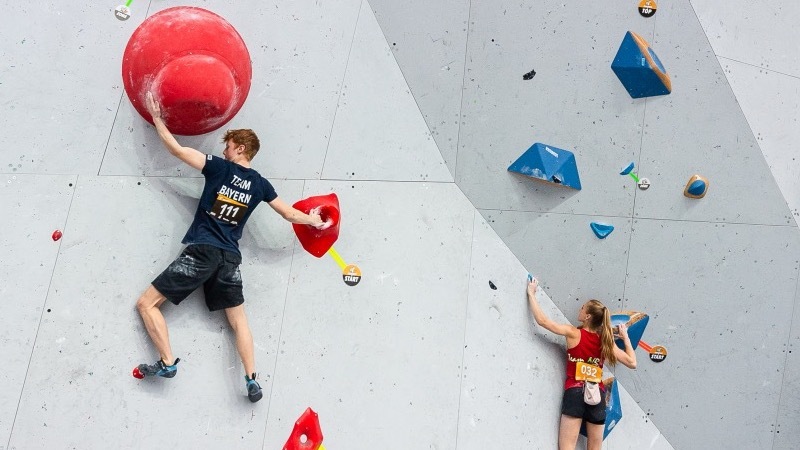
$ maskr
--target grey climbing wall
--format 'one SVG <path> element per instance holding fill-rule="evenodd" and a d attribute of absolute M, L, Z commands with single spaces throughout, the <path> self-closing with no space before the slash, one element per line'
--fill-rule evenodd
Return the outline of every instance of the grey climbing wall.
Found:
<path fill-rule="evenodd" d="M 457 164 L 457 148 L 459 135 L 462 99 L 462 84 L 465 75 L 464 66 L 470 2 L 466 0 L 449 0 L 434 2 L 419 0 L 396 2 L 385 0 L 373 0 L 368 3 L 378 20 L 386 38 L 386 42 L 395 58 L 409 87 L 413 90 L 414 98 L 450 172 L 454 175 Z"/>
<path fill-rule="evenodd" d="M 139 293 L 178 253 L 202 186 L 201 175 L 172 158 L 122 92 L 120 66 L 127 38 L 147 16 L 180 2 L 133 2 L 131 19 L 122 23 L 113 17 L 113 4 L 12 4 L 1 14 L 0 121 L 0 208 L 8 214 L 1 238 L 0 356 L 7 365 L 0 378 L 0 449 L 140 447 L 169 443 L 178 448 L 280 448 L 300 413 L 310 406 L 319 412 L 326 448 L 427 448 L 450 449 L 553 447 L 557 434 L 564 343 L 533 324 L 525 304 L 525 274 L 530 270 L 542 279 L 542 305 L 555 320 L 573 319 L 582 300 L 598 296 L 614 307 L 646 310 L 652 316 L 646 339 L 671 350 L 666 362 L 653 365 L 640 350 L 638 371 L 619 370 L 624 417 L 605 444 L 608 449 L 741 447 L 791 449 L 797 435 L 798 315 L 798 231 L 687 2 L 664 6 L 648 21 L 631 9 L 592 4 L 574 8 L 548 1 L 531 4 L 454 1 L 431 3 L 353 0 L 331 3 L 303 0 L 299 2 L 198 2 L 232 22 L 249 46 L 254 72 L 249 99 L 226 128 L 255 128 L 263 142 L 253 166 L 271 179 L 284 201 L 335 191 L 344 213 L 337 251 L 365 273 L 359 286 L 347 287 L 332 257 L 314 258 L 298 246 L 290 226 L 265 205 L 254 215 L 241 242 L 246 302 L 265 399 L 252 405 L 245 396 L 242 369 L 223 313 L 208 313 L 199 294 L 164 310 L 181 368 L 176 379 L 135 380 L 130 369 L 156 357 L 133 305 Z M 676 90 L 670 97 L 632 101 L 607 67 L 625 30 L 635 28 L 651 42 L 674 77 Z M 536 140 L 575 151 L 585 190 L 553 189 L 507 173 L 504 168 Z M 711 192 L 700 202 L 682 198 L 683 183 L 695 170 L 711 177 Z M 654 184 L 643 193 L 617 172 L 631 160 Z M 220 154 L 220 130 L 179 142 Z M 616 230 L 601 242 L 587 225 L 594 220 L 615 224 Z M 729 368 L 740 376 L 729 395 L 715 391 Z M 65 233 L 57 242 L 50 238 L 55 228 Z"/>
<path fill-rule="evenodd" d="M 792 448 L 789 442 L 800 437 L 791 424 L 797 416 L 792 389 L 796 363 L 790 348 L 796 344 L 797 326 L 792 320 L 800 271 L 798 230 L 787 205 L 796 195 L 791 188 L 798 175 L 793 141 L 773 150 L 769 166 L 744 115 L 689 1 L 661 2 L 655 16 L 645 20 L 632 5 L 495 2 L 470 2 L 467 14 L 454 9 L 454 17 L 469 17 L 468 35 L 448 50 L 466 49 L 455 181 L 524 266 L 538 275 L 560 310 L 573 321 L 582 302 L 597 297 L 614 308 L 640 310 L 652 315 L 644 340 L 668 347 L 667 361 L 656 365 L 639 349 L 639 370 L 617 372 L 636 400 L 675 448 Z M 398 12 L 388 2 L 372 1 L 388 42 L 396 44 L 396 57 L 426 115 L 453 113 L 448 85 L 432 90 L 425 82 L 415 83 L 443 63 L 436 45 L 424 37 L 451 27 L 453 16 L 431 24 L 423 5 Z M 627 29 L 647 38 L 672 77 L 672 95 L 633 101 L 608 67 Z M 504 169 L 534 142 L 548 143 L 575 152 L 583 186 L 580 192 L 542 184 L 509 173 Z M 691 200 L 681 195 L 686 181 L 697 172 L 710 178 L 710 192 L 703 200 Z M 737 29 L 757 30 L 751 23 L 738 26 L 730 13 L 719 23 L 705 3 L 707 26 L 723 37 Z M 634 180 L 617 173 L 632 160 L 639 175 L 648 177 L 653 185 L 646 191 L 636 190 Z M 789 7 L 749 14 L 779 25 L 798 10 Z M 614 224 L 616 230 L 605 240 L 596 239 L 588 227 L 592 221 Z M 722 389 L 719 383 L 730 364 L 738 368 L 735 394 Z M 794 112 L 799 101 L 787 88 L 777 103 L 783 111 Z M 762 69 L 778 59 L 777 48 L 766 48 Z M 777 170 L 787 187 L 782 193 L 771 172 Z M 793 123 L 797 118 L 778 117 L 770 123 Z M 522 76 L 533 69 L 537 74 L 527 82 Z M 791 131 L 773 129 L 773 138 Z M 782 67 L 793 67 L 790 56 Z"/>
<path fill-rule="evenodd" d="M 40 320 L 49 314 L 45 309 L 49 280 L 58 261 L 59 242 L 50 238 L 56 230 L 64 230 L 76 177 L 71 175 L 60 175 L 4 174 L 0 177 L 3 206 L 9 211 L 3 232 L 2 249 L 4 257 L 0 263 L 0 275 L 2 279 L 0 310 L 3 324 L 0 330 L 0 356 L 5 362 L 5 370 L 0 372 L 0 435 L 3 443 L 8 441 L 25 381 L 32 350 L 38 335 Z M 27 285 L 20 284 L 18 280 L 25 280 Z"/>

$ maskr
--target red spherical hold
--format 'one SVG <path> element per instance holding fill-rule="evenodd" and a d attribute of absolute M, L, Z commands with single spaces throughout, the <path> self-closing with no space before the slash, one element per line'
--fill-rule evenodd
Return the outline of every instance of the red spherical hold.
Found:
<path fill-rule="evenodd" d="M 144 374 L 142 374 L 138 367 L 135 367 L 132 372 L 133 377 L 138 379 L 142 379 L 145 377 Z"/>
<path fill-rule="evenodd" d="M 53 241 L 58 241 L 63 235 L 61 231 L 59 230 L 55 230 L 51 236 Z"/>
<path fill-rule="evenodd" d="M 152 123 L 152 119 L 146 109 L 145 100 L 148 91 L 153 91 L 154 97 L 160 104 L 163 118 L 169 130 L 178 135 L 199 135 L 218 129 L 233 118 L 242 106 L 249 92 L 252 73 L 249 53 L 242 38 L 234 28 L 220 16 L 202 8 L 192 7 L 173 7 L 157 13 L 145 20 L 134 32 L 125 49 L 122 66 L 123 84 L 131 103 L 143 118 Z"/>

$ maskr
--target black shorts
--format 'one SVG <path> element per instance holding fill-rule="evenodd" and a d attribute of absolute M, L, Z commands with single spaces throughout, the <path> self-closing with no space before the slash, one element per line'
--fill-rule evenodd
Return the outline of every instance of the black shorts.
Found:
<path fill-rule="evenodd" d="M 584 401 L 583 386 L 568 389 L 564 391 L 562 406 L 562 414 L 573 417 L 581 418 L 590 424 L 604 425 L 606 417 L 606 411 L 605 392 L 602 393 L 603 401 L 596 405 L 587 405 Z"/>
<path fill-rule="evenodd" d="M 172 303 L 177 305 L 202 284 L 207 306 L 210 312 L 241 305 L 244 301 L 241 275 L 239 267 L 241 255 L 206 244 L 193 244 L 186 247 L 178 258 L 173 261 L 151 284 Z"/>

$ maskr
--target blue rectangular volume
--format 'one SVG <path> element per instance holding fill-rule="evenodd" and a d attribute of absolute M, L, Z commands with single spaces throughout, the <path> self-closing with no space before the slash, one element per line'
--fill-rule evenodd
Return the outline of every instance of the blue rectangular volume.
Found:
<path fill-rule="evenodd" d="M 581 185 L 574 154 L 570 151 L 539 143 L 535 143 L 508 167 L 508 171 L 517 173 L 551 183 L 580 190 Z"/>

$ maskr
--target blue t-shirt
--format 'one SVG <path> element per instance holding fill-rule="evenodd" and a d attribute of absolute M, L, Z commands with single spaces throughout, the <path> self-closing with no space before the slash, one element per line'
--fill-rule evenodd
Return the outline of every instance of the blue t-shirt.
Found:
<path fill-rule="evenodd" d="M 207 244 L 239 254 L 238 241 L 241 237 L 244 226 L 252 211 L 263 201 L 270 202 L 277 198 L 277 194 L 270 182 L 253 169 L 244 167 L 213 155 L 207 155 L 206 162 L 202 172 L 206 180 L 194 219 L 182 242 L 184 244 Z"/>

